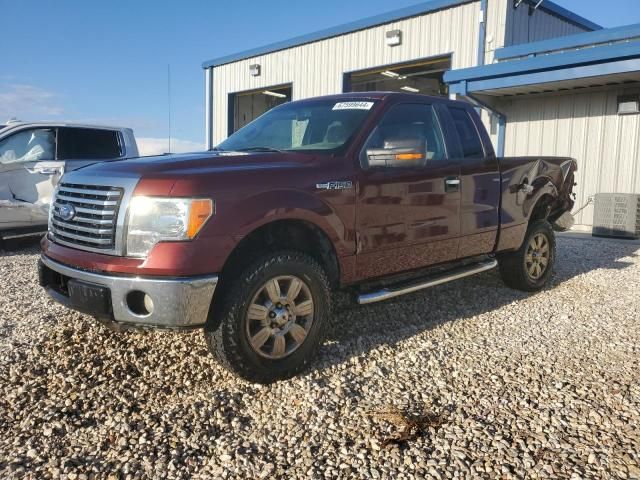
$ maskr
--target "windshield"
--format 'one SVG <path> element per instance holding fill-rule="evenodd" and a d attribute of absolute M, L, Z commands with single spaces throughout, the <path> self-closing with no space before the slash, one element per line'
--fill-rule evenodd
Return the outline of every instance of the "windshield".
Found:
<path fill-rule="evenodd" d="M 332 153 L 347 145 L 363 123 L 376 101 L 355 101 L 313 100 L 311 101 L 288 103 L 272 109 L 233 134 L 218 146 L 218 150 L 271 150 L 310 151 Z"/>

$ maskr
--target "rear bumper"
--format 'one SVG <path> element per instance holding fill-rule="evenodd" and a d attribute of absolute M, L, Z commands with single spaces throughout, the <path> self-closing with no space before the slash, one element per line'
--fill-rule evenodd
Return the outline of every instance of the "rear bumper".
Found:
<path fill-rule="evenodd" d="M 167 277 L 153 277 L 127 276 L 90 272 L 64 265 L 42 255 L 39 264 L 40 284 L 53 299 L 70 308 L 92 315 L 117 327 L 145 327 L 179 329 L 197 328 L 205 324 L 218 279 L 216 275 L 171 278 Z"/>

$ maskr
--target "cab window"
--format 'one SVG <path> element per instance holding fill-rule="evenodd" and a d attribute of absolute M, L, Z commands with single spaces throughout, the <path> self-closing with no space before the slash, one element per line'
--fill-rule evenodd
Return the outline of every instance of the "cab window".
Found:
<path fill-rule="evenodd" d="M 19 131 L 0 141 L 0 163 L 4 164 L 34 162 L 55 160 L 56 152 L 56 133 L 54 129 L 40 128 Z"/>
<path fill-rule="evenodd" d="M 58 158 L 64 160 L 84 160 L 120 158 L 123 154 L 118 131 L 86 128 L 75 128 L 65 127 L 59 129 L 58 142 Z"/>
<path fill-rule="evenodd" d="M 458 134 L 464 158 L 475 159 L 479 159 L 484 158 L 484 152 L 481 140 L 477 129 L 468 111 L 461 108 L 450 107 L 450 111 L 454 122 L 455 128 Z"/>

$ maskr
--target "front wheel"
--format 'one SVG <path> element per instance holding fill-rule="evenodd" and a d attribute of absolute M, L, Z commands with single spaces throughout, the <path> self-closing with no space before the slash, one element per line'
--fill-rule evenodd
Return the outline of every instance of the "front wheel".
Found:
<path fill-rule="evenodd" d="M 268 383 L 293 376 L 303 368 L 314 355 L 323 337 L 330 310 L 328 281 L 322 267 L 312 258 L 302 253 L 285 251 L 264 256 L 239 274 L 224 294 L 223 305 L 217 312 L 217 317 L 205 329 L 205 337 L 210 350 L 222 365 L 246 379 L 260 383 Z"/>
<path fill-rule="evenodd" d="M 517 251 L 502 254 L 498 257 L 500 273 L 504 282 L 510 287 L 529 292 L 541 290 L 548 282 L 551 276 L 556 254 L 555 236 L 551 225 L 545 220 L 539 220 L 529 225 L 522 246 Z"/>

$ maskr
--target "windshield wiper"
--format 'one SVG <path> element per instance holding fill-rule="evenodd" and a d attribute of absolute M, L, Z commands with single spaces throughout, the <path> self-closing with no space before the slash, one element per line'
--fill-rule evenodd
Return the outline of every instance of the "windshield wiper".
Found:
<path fill-rule="evenodd" d="M 281 152 L 283 151 L 276 148 L 263 146 L 255 146 L 257 147 L 253 147 L 241 148 L 235 150 L 238 151 L 246 151 L 265 152 Z"/>

